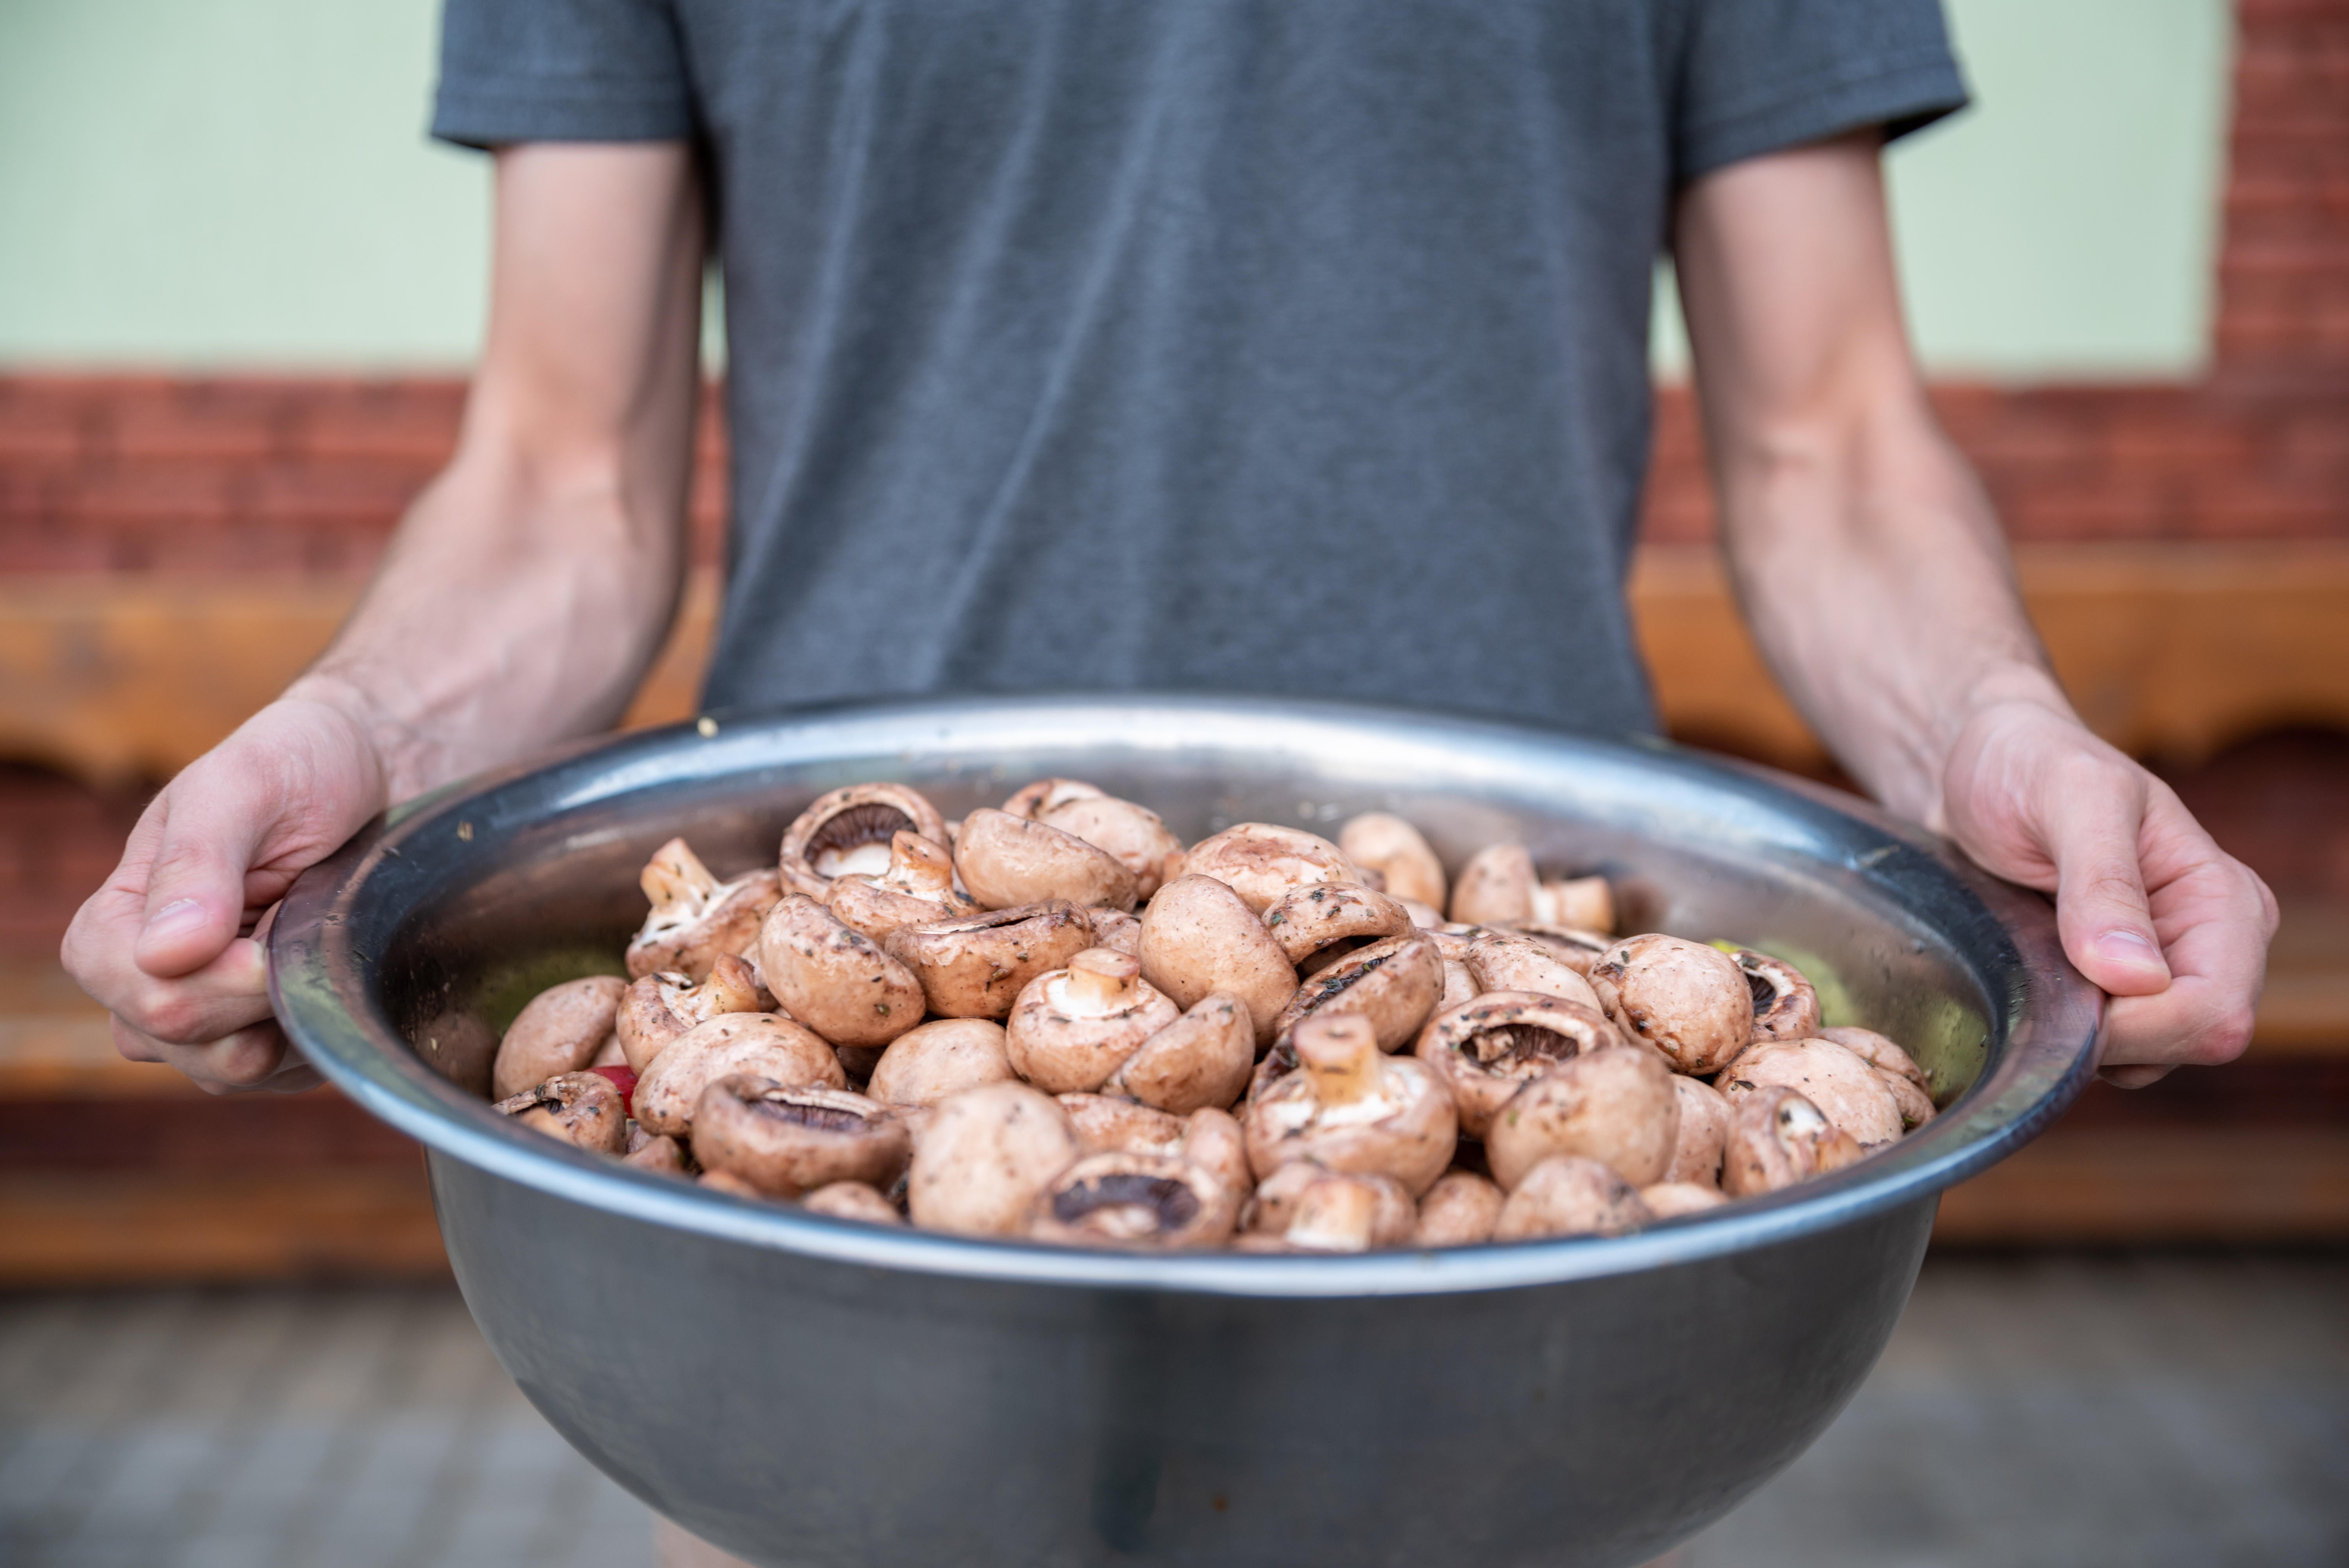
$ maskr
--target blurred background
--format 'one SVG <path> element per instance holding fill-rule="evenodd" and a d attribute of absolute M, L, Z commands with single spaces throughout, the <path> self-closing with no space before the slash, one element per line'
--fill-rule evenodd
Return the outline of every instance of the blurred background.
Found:
<path fill-rule="evenodd" d="M 416 1150 L 331 1093 L 212 1101 L 112 1053 L 105 1020 L 57 970 L 57 943 L 153 788 L 266 699 L 324 644 L 406 503 L 451 449 L 485 297 L 487 165 L 423 139 L 437 23 L 434 0 L 85 0 L 0 7 L 0 1563 L 643 1563 L 644 1513 L 550 1434 L 495 1368 L 449 1285 Z M 2098 1087 L 2034 1147 L 1946 1199 L 1919 1297 L 1878 1375 L 1818 1449 L 1688 1552 L 1696 1563 L 2349 1562 L 2349 0 L 1949 0 L 1977 105 L 1889 156 L 1911 319 L 1945 418 L 1996 497 L 2050 653 L 2090 722 L 2168 778 L 2224 844 L 2267 877 L 2285 912 L 2255 1041 L 2243 1062 L 2127 1095 Z M 1826 779 L 1834 768 L 1762 671 L 1736 620 L 1712 547 L 1712 505 L 1665 276 L 1656 333 L 1659 431 L 1634 604 L 1673 734 Z M 683 624 L 632 717 L 689 715 L 719 562 L 725 432 L 712 397 L 693 507 L 699 569 Z"/>

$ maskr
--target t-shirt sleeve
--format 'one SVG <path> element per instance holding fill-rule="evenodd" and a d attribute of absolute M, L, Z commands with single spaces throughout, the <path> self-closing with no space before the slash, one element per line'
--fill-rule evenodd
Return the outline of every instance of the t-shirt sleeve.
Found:
<path fill-rule="evenodd" d="M 635 141 L 684 139 L 695 134 L 695 121 L 682 44 L 673 10 L 665 0 L 446 0 L 442 17 L 440 68 L 430 128 L 435 138 L 475 148 L 525 141 Z"/>
<path fill-rule="evenodd" d="M 1964 107 L 1967 90 L 1949 42 L 1939 0 L 1692 0 L 1675 123 L 1674 177 L 1682 182 L 1733 162 L 1870 125 L 1882 126 L 1889 140 Z"/>

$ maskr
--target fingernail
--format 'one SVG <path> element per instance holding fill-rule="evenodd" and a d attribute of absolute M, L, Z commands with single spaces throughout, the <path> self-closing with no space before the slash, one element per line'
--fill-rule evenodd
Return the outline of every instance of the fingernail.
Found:
<path fill-rule="evenodd" d="M 191 898 L 184 898 L 169 903 L 149 918 L 142 934 L 146 939 L 169 940 L 188 934 L 202 928 L 208 920 L 202 904 Z"/>
<path fill-rule="evenodd" d="M 2142 934 L 2129 929 L 2114 929 L 2103 934 L 2096 941 L 2096 950 L 2101 956 L 2120 964 L 2167 971 L 2166 963 L 2158 946 Z"/>

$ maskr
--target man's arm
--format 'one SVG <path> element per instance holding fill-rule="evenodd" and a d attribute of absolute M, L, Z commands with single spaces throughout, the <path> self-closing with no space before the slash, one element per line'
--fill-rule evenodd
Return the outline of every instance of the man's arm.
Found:
<path fill-rule="evenodd" d="M 2113 996 L 2100 1059 L 2109 1077 L 2134 1087 L 2175 1065 L 2231 1060 L 2247 1044 L 2276 913 L 2273 898 L 2253 872 L 2218 849 L 2168 788 L 2084 727 L 2053 676 L 2018 595 L 2004 542 L 1985 494 L 1935 420 L 1908 346 L 1889 245 L 1875 133 L 1868 132 L 1733 165 L 1692 183 L 1676 211 L 1676 257 L 1732 578 L 1764 654 L 1795 704 L 1853 775 L 1889 807 L 1946 832 L 1989 871 L 2055 894 L 2063 943 L 2075 965 Z"/>
<path fill-rule="evenodd" d="M 117 870 L 78 913 L 63 946 L 67 968 L 115 1015 L 117 1046 L 132 1059 L 169 1061 L 208 1088 L 302 1087 L 312 1081 L 271 1024 L 256 923 L 297 876 L 393 800 L 616 720 L 667 633 L 681 584 L 698 368 L 703 216 L 688 150 L 668 144 L 522 146 L 498 154 L 494 271 L 487 338 L 453 461 L 411 507 L 361 603 L 325 655 L 281 697 L 173 780 L 141 817 Z"/>

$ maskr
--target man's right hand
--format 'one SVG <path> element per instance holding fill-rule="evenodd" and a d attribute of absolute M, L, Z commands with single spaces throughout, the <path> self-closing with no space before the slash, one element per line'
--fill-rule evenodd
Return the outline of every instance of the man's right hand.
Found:
<path fill-rule="evenodd" d="M 291 696 L 264 709 L 175 779 L 151 803 L 130 835 L 122 861 L 73 920 L 61 949 L 65 967 L 112 1015 L 115 1045 L 130 1060 L 169 1063 L 210 1092 L 305 1089 L 320 1080 L 292 1051 L 271 1017 L 263 942 L 268 913 L 298 873 L 332 852 L 387 804 L 386 772 L 371 743 L 350 716 L 325 701 Z"/>

